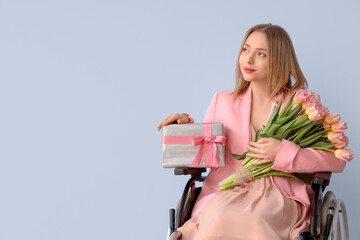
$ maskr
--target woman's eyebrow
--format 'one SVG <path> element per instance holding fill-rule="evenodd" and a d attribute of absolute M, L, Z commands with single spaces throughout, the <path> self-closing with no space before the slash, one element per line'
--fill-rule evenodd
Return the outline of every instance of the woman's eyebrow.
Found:
<path fill-rule="evenodd" d="M 267 51 L 267 49 L 261 48 L 255 48 L 258 50 Z M 244 46 L 248 47 L 252 47 L 250 45 L 245 43 Z"/>

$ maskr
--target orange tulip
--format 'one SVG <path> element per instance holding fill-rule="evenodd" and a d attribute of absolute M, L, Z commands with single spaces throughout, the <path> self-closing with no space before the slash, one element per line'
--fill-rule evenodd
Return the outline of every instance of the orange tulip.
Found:
<path fill-rule="evenodd" d="M 341 143 L 345 141 L 345 137 L 344 133 L 340 133 L 331 131 L 329 131 L 327 135 L 328 135 L 328 139 L 332 142 Z"/>
<path fill-rule="evenodd" d="M 344 138 L 344 141 L 336 143 L 334 146 L 336 149 L 342 149 L 347 147 L 349 143 L 348 137 L 346 135 Z"/>
<path fill-rule="evenodd" d="M 310 120 L 315 121 L 323 119 L 324 115 L 322 111 L 321 112 L 317 105 L 313 105 L 313 106 L 307 108 L 305 112 L 308 116 Z"/>
<path fill-rule="evenodd" d="M 324 129 L 329 129 L 333 126 L 332 125 L 325 122 L 323 124 Z"/>
<path fill-rule="evenodd" d="M 340 119 L 341 118 L 339 114 L 337 113 L 332 113 L 334 114 L 330 114 L 325 117 L 325 122 L 329 124 L 333 124 L 338 122 Z"/>
<path fill-rule="evenodd" d="M 302 89 L 299 92 L 298 91 L 294 97 L 294 103 L 297 104 L 301 104 L 305 102 L 306 102 L 309 97 L 310 96 L 306 90 Z"/>
<path fill-rule="evenodd" d="M 335 152 L 335 154 L 336 158 L 337 158 L 344 161 L 348 162 L 352 160 L 353 158 L 353 152 L 349 149 L 337 149 Z"/>
<path fill-rule="evenodd" d="M 331 129 L 332 131 L 337 132 L 344 132 L 347 128 L 347 124 L 344 122 L 338 122 L 333 124 L 332 123 Z"/>

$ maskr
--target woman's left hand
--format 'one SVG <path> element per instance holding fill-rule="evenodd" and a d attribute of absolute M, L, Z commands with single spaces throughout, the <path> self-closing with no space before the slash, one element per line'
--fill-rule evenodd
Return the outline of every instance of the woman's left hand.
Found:
<path fill-rule="evenodd" d="M 274 162 L 276 157 L 276 155 L 280 147 L 281 141 L 278 140 L 274 138 L 262 138 L 255 142 L 250 142 L 250 144 L 248 147 L 249 150 L 253 152 L 254 153 L 247 153 L 246 156 L 261 159 L 261 160 L 254 163 L 254 165 L 258 165 L 270 162 Z"/>

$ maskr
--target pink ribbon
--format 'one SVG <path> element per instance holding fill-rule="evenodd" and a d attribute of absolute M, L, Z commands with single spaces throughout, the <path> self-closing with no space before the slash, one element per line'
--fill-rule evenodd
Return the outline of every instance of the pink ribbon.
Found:
<path fill-rule="evenodd" d="M 218 151 L 217 144 L 225 145 L 226 141 L 226 136 L 211 136 L 211 123 L 204 123 L 204 136 L 162 136 L 162 144 L 187 144 L 191 143 L 193 147 L 194 146 L 200 145 L 199 150 L 192 164 L 198 168 L 205 151 L 204 162 L 204 167 L 218 167 L 220 162 L 220 157 Z M 215 159 L 213 159 L 212 152 L 212 148 L 215 152 Z"/>
<path fill-rule="evenodd" d="M 224 136 L 213 136 L 211 137 L 192 137 L 191 142 L 192 146 L 196 146 L 200 144 L 200 148 L 192 164 L 197 167 L 199 167 L 202 157 L 205 151 L 204 163 L 205 167 L 218 167 L 220 162 L 220 159 L 218 149 L 216 144 L 218 143 L 222 145 L 226 144 L 226 137 Z M 215 150 L 215 159 L 213 159 L 212 153 L 212 149 Z"/>

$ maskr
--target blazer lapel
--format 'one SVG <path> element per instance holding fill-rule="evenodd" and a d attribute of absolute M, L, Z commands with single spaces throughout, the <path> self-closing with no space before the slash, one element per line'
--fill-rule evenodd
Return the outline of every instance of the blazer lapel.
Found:
<path fill-rule="evenodd" d="M 241 134 L 239 147 L 241 148 L 240 153 L 247 151 L 247 147 L 249 143 L 250 135 L 250 123 L 251 103 L 251 84 L 243 95 L 239 96 L 238 101 L 238 113 L 239 129 L 242 131 L 238 134 Z"/>

